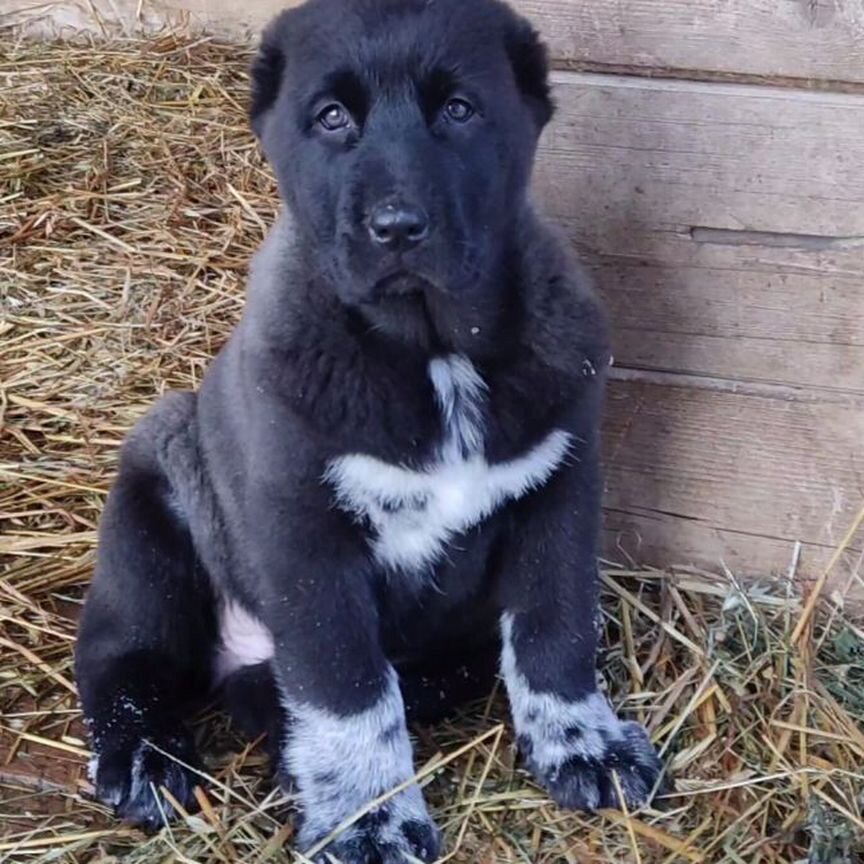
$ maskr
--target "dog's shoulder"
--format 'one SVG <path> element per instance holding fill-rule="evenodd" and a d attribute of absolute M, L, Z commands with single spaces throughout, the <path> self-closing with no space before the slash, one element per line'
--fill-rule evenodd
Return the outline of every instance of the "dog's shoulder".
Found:
<path fill-rule="evenodd" d="M 600 373 L 610 364 L 611 355 L 605 310 L 595 291 L 591 273 L 574 255 L 560 230 L 534 216 L 524 230 L 522 288 L 525 299 L 525 342 L 544 364 L 559 372 L 576 376 L 593 376 L 592 369 Z"/>

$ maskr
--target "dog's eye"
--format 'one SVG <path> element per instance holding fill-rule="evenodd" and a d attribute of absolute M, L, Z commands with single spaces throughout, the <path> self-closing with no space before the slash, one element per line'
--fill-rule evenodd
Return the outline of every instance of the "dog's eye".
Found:
<path fill-rule="evenodd" d="M 445 110 L 448 118 L 456 122 L 463 123 L 468 121 L 475 113 L 473 106 L 468 102 L 461 98 L 453 98 L 446 103 Z"/>
<path fill-rule="evenodd" d="M 351 123 L 351 118 L 347 110 L 341 105 L 337 103 L 331 103 L 322 109 L 316 117 L 316 122 L 322 126 L 326 131 L 337 131 L 347 128 Z"/>

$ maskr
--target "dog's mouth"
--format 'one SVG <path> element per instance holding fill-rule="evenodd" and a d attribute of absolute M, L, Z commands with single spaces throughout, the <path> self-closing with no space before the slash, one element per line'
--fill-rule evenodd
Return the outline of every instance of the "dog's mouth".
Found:
<path fill-rule="evenodd" d="M 415 272 L 400 270 L 379 279 L 375 285 L 374 296 L 375 300 L 391 297 L 404 297 L 423 294 L 427 291 L 436 287 L 429 279 Z"/>

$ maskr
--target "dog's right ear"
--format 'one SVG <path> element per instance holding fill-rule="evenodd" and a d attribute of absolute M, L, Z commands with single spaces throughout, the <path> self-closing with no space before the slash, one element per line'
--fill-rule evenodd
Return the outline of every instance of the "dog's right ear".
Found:
<path fill-rule="evenodd" d="M 284 13 L 267 27 L 262 36 L 261 44 L 251 67 L 251 96 L 249 108 L 249 115 L 252 128 L 257 137 L 261 140 L 267 115 L 277 99 L 282 83 L 285 66 L 285 56 L 281 38 Z"/>
<path fill-rule="evenodd" d="M 550 95 L 548 55 L 546 45 L 529 21 L 514 14 L 505 38 L 506 48 L 517 84 L 531 110 L 540 131 L 548 123 L 554 112 L 554 104 Z"/>

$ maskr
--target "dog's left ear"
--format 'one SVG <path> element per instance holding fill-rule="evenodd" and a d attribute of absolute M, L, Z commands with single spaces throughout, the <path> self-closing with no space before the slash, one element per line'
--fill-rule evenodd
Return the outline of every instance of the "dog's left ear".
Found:
<path fill-rule="evenodd" d="M 554 111 L 554 104 L 551 97 L 548 76 L 548 58 L 546 45 L 542 42 L 538 33 L 528 21 L 519 17 L 508 29 L 506 37 L 506 48 L 517 84 L 531 109 L 540 130 L 550 121 Z"/>
<path fill-rule="evenodd" d="M 259 49 L 251 67 L 251 97 L 249 107 L 249 115 L 252 128 L 257 137 L 261 140 L 266 117 L 278 97 L 283 78 L 285 66 L 285 57 L 281 38 L 284 12 L 272 22 L 264 31 Z"/>

